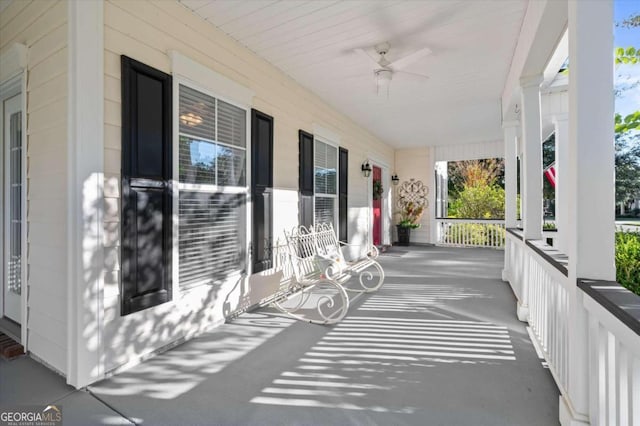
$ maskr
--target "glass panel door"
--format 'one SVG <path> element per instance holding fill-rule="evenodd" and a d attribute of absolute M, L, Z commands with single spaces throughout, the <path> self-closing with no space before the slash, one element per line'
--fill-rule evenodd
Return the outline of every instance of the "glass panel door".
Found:
<path fill-rule="evenodd" d="M 4 316 L 20 324 L 21 316 L 22 266 L 22 251 L 23 205 L 22 200 L 24 195 L 22 166 L 23 162 L 21 94 L 3 101 L 2 131 L 4 160 L 3 193 L 4 227 L 3 274 L 3 316 Z"/>

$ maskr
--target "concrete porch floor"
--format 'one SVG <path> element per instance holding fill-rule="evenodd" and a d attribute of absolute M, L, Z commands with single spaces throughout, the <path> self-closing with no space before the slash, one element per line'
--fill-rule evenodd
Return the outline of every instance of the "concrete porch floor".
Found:
<path fill-rule="evenodd" d="M 515 316 L 515 299 L 508 285 L 500 280 L 504 252 L 485 249 L 460 249 L 436 247 L 392 248 L 380 256 L 388 278 L 380 291 L 356 299 L 344 321 L 332 327 L 311 325 L 272 315 L 267 310 L 249 313 L 127 371 L 78 392 L 65 385 L 63 379 L 27 357 L 0 362 L 0 405 L 25 404 L 53 404 L 62 406 L 65 425 L 120 424 L 170 425 L 479 425 L 558 425 L 558 391 L 550 374 L 536 354 L 525 327 Z"/>

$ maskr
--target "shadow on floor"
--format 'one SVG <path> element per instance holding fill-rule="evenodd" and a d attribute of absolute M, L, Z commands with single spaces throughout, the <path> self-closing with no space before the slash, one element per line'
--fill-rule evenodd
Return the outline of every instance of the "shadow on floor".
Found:
<path fill-rule="evenodd" d="M 558 425 L 558 391 L 549 372 L 544 367 L 528 337 L 525 327 L 515 316 L 515 300 L 508 285 L 499 280 L 504 252 L 494 250 L 414 247 L 400 250 L 393 248 L 379 258 L 387 274 L 385 285 L 378 292 L 361 297 L 353 304 L 347 317 L 338 325 L 327 327 L 297 322 L 265 311 L 249 313 L 125 372 L 90 387 L 93 398 L 105 411 L 111 407 L 135 423 L 153 425 L 488 425 Z M 112 423 L 117 419 L 94 418 L 83 424 Z"/>

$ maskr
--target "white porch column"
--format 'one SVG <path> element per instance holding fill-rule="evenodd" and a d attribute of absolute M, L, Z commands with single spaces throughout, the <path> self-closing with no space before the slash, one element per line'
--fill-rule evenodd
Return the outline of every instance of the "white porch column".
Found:
<path fill-rule="evenodd" d="M 104 147 L 104 38 L 103 34 L 104 18 L 104 4 L 102 0 L 90 1 L 74 0 L 68 2 L 68 85 L 69 89 L 68 106 L 68 220 L 68 243 L 67 266 L 69 271 L 67 305 L 67 383 L 77 388 L 83 387 L 104 377 L 103 342 L 103 273 L 104 269 L 103 236 L 104 199 L 103 195 Z"/>
<path fill-rule="evenodd" d="M 523 168 L 524 160 L 522 135 L 522 131 L 521 127 L 520 127 L 516 144 L 517 148 L 517 158 L 519 162 L 519 171 L 516 165 L 516 173 L 518 178 L 517 185 L 517 193 L 520 194 L 520 214 L 516 213 L 520 227 L 523 227 L 523 213 L 524 209 L 523 188 L 524 177 L 523 174 Z"/>
<path fill-rule="evenodd" d="M 569 61 L 570 65 L 569 100 L 569 149 L 568 192 L 571 202 L 568 210 L 572 214 L 568 237 L 569 256 L 568 277 L 569 281 L 568 380 L 567 394 L 562 395 L 560 403 L 560 419 L 563 425 L 589 423 L 589 410 L 587 346 L 588 325 L 583 303 L 583 294 L 576 286 L 576 278 L 615 280 L 614 245 L 615 218 L 614 213 L 614 110 L 612 53 L 613 49 L 613 0 L 590 1 L 568 0 Z"/>
<path fill-rule="evenodd" d="M 429 242 L 432 244 L 437 244 L 438 240 L 438 231 L 436 219 L 438 194 L 436 192 L 437 183 L 436 182 L 437 177 L 436 172 L 435 147 L 428 147 L 429 157 L 429 166 L 427 169 L 431 177 L 426 182 L 429 191 L 427 195 L 428 201 L 427 210 L 429 214 Z M 429 182 L 430 179 L 431 185 Z"/>
<path fill-rule="evenodd" d="M 568 128 L 568 114 L 560 114 L 553 117 L 553 121 L 555 129 L 555 172 L 556 176 L 555 199 L 555 221 L 557 229 L 557 233 L 555 241 L 556 248 L 563 253 L 568 254 L 567 232 L 569 225 L 569 201 L 568 182 L 567 178 L 569 167 L 569 151 Z"/>
<path fill-rule="evenodd" d="M 508 228 L 516 227 L 517 223 L 517 137 L 519 122 L 513 121 L 503 123 L 503 128 L 505 148 L 504 166 L 505 168 L 505 226 Z M 509 270 L 508 266 L 509 258 L 509 246 L 505 246 L 505 261 L 502 276 L 503 281 L 508 281 L 509 277 Z"/>
<path fill-rule="evenodd" d="M 503 128 L 505 147 L 505 223 L 507 227 L 515 227 L 517 223 L 517 138 L 519 123 L 518 121 L 504 123 Z"/>
<path fill-rule="evenodd" d="M 523 184 L 524 190 L 521 196 L 525 201 L 521 212 L 523 220 L 524 239 L 542 239 L 543 212 L 542 195 L 542 159 L 540 85 L 544 78 L 540 75 L 520 78 L 522 110 L 521 114 L 523 129 L 522 133 L 524 158 L 522 166 L 524 180 Z"/>

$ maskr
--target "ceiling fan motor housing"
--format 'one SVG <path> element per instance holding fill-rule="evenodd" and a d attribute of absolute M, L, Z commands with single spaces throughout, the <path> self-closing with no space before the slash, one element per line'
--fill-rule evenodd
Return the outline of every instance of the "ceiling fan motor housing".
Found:
<path fill-rule="evenodd" d="M 387 67 L 390 63 L 386 58 L 385 56 L 388 52 L 390 48 L 390 44 L 386 42 L 374 46 L 375 51 L 380 55 L 380 59 L 378 60 L 378 64 L 383 68 Z"/>
<path fill-rule="evenodd" d="M 387 42 L 383 42 L 385 43 L 381 43 L 374 46 L 375 51 L 379 54 L 382 55 L 386 55 L 388 52 L 390 48 L 390 44 Z"/>

